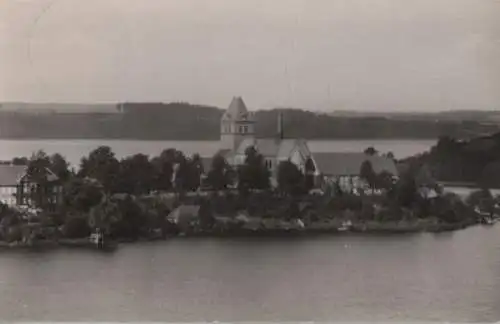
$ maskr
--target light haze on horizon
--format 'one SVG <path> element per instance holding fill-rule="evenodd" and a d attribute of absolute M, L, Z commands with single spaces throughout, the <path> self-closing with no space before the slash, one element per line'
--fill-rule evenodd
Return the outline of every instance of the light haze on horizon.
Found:
<path fill-rule="evenodd" d="M 180 101 L 226 107 L 233 96 L 242 96 L 251 110 L 278 107 L 293 107 L 322 111 L 346 110 L 385 111 L 432 111 L 456 109 L 479 110 L 500 109 L 500 1 L 484 0 L 207 0 L 1 0 L 0 5 L 0 101 L 45 102 L 77 102 L 81 103 L 137 101 L 148 102 L 165 102 Z"/>

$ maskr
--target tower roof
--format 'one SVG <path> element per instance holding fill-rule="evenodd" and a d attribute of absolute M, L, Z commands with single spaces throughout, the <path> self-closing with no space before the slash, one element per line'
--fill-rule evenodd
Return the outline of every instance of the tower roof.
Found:
<path fill-rule="evenodd" d="M 233 98 L 228 108 L 224 114 L 222 119 L 231 120 L 238 120 L 247 119 L 249 116 L 247 108 L 244 102 L 241 97 L 233 97 Z"/>

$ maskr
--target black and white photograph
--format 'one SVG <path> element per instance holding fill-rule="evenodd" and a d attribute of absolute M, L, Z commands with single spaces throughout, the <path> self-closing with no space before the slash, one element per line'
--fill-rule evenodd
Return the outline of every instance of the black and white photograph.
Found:
<path fill-rule="evenodd" d="M 0 322 L 300 323 L 352 322 L 491 323 L 500 322 L 500 0 L 0 0 Z"/>

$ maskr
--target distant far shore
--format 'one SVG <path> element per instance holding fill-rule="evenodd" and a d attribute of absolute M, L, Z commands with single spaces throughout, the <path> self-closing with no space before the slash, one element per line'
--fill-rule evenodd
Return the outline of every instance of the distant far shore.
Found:
<path fill-rule="evenodd" d="M 74 136 L 58 137 L 54 136 L 50 137 L 40 137 L 22 136 L 18 137 L 10 136 L 0 136 L 0 140 L 25 141 L 44 141 L 48 140 L 61 141 L 71 140 L 88 141 L 104 140 L 107 141 L 141 141 L 148 142 L 169 141 L 194 142 L 192 141 L 201 142 L 210 142 L 219 141 L 219 138 L 167 138 L 152 138 L 130 137 L 90 137 Z M 372 140 L 381 141 L 424 141 L 433 140 L 437 141 L 439 137 L 416 137 L 412 136 L 406 137 L 375 137 L 312 137 L 311 138 L 303 137 L 307 140 L 314 141 L 368 141 Z"/>
<path fill-rule="evenodd" d="M 218 140 L 220 133 L 220 122 L 224 110 L 208 106 L 192 105 L 185 103 L 125 103 L 116 111 L 112 109 L 112 113 L 78 113 L 44 112 L 35 110 L 31 113 L 0 110 L 0 139 L 86 139 L 159 140 Z M 276 121 L 279 115 L 283 115 L 283 126 L 285 137 L 320 140 L 375 139 L 435 139 L 443 135 L 461 138 L 468 138 L 478 134 L 493 133 L 499 131 L 498 123 L 490 122 L 483 116 L 457 114 L 452 119 L 448 114 L 436 116 L 431 115 L 425 118 L 418 117 L 374 116 L 337 116 L 327 113 L 320 113 L 298 109 L 280 109 L 255 111 L 256 136 L 271 137 L 276 136 Z"/>

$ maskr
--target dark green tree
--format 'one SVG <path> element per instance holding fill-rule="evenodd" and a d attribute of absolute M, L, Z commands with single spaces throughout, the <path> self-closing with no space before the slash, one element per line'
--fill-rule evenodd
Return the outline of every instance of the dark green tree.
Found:
<path fill-rule="evenodd" d="M 500 159 L 489 163 L 484 167 L 481 173 L 480 177 L 477 182 L 481 188 L 500 188 Z"/>
<path fill-rule="evenodd" d="M 316 168 L 313 159 L 310 157 L 308 157 L 305 162 L 304 170 L 305 168 L 304 180 L 305 184 L 304 185 L 304 189 L 307 193 L 308 192 L 314 187 L 314 181 L 316 170 Z"/>
<path fill-rule="evenodd" d="M 14 165 L 27 166 L 29 162 L 29 159 L 26 157 L 16 157 L 12 159 L 12 164 Z"/>
<path fill-rule="evenodd" d="M 172 179 L 173 178 L 174 166 L 179 159 L 177 150 L 173 149 L 167 149 L 162 151 L 160 155 L 152 159 L 152 163 L 155 169 L 155 173 L 154 190 L 165 191 L 172 190 L 173 186 Z"/>
<path fill-rule="evenodd" d="M 67 211 L 73 211 L 81 213 L 88 213 L 91 208 L 102 202 L 105 197 L 104 189 L 101 183 L 96 180 L 88 178 L 74 178 L 65 184 L 63 190 L 64 193 L 63 204 Z"/>
<path fill-rule="evenodd" d="M 90 229 L 94 231 L 98 229 L 102 230 L 105 234 L 111 234 L 113 228 L 120 224 L 122 217 L 122 210 L 120 210 L 119 206 L 116 202 L 109 199 L 104 199 L 97 205 L 92 207 L 88 215 L 88 224 Z"/>
<path fill-rule="evenodd" d="M 365 160 L 361 165 L 360 170 L 360 177 L 367 182 L 370 188 L 374 189 L 376 182 L 377 175 L 376 174 L 370 161 L 369 160 Z"/>
<path fill-rule="evenodd" d="M 260 189 L 258 190 L 267 189 L 270 187 L 270 172 L 267 168 L 264 161 L 264 157 L 260 154 L 257 151 L 252 145 L 245 150 L 245 160 L 244 164 L 239 166 L 238 171 L 238 185 L 240 190 L 244 192 L 253 189 Z"/>
<path fill-rule="evenodd" d="M 68 181 L 71 176 L 71 172 L 69 168 L 69 164 L 65 158 L 60 154 L 56 153 L 50 156 L 50 169 L 58 178 L 62 183 Z"/>
<path fill-rule="evenodd" d="M 418 199 L 418 188 L 416 184 L 415 177 L 413 173 L 407 173 L 401 177 L 397 183 L 395 188 L 395 192 L 396 200 L 399 206 L 406 207 L 411 207 Z"/>
<path fill-rule="evenodd" d="M 210 229 L 214 226 L 215 222 L 215 217 L 213 216 L 212 209 L 210 204 L 210 200 L 204 200 L 200 203 L 199 216 L 200 224 L 201 228 L 206 229 Z"/>
<path fill-rule="evenodd" d="M 280 162 L 278 169 L 277 176 L 278 188 L 283 192 L 289 195 L 294 196 L 304 192 L 304 175 L 300 170 L 294 163 L 289 160 Z"/>
<path fill-rule="evenodd" d="M 493 213 L 494 209 L 495 201 L 489 189 L 485 188 L 471 192 L 466 199 L 466 203 L 473 208 L 479 208 L 482 212 Z"/>
<path fill-rule="evenodd" d="M 378 151 L 373 147 L 369 147 L 364 150 L 364 153 L 371 156 L 373 155 L 377 155 L 378 153 Z"/>
<path fill-rule="evenodd" d="M 203 175 L 205 171 L 203 165 L 202 160 L 199 154 L 194 154 L 188 161 L 189 165 L 189 169 L 187 185 L 188 190 L 193 191 L 197 190 L 200 187 L 201 183 L 201 179 L 202 173 Z"/>
<path fill-rule="evenodd" d="M 228 188 L 228 186 L 232 184 L 232 169 L 223 156 L 217 153 L 212 159 L 211 168 L 207 175 L 207 184 L 215 190 L 224 190 Z"/>
<path fill-rule="evenodd" d="M 105 191 L 110 192 L 118 192 L 119 190 L 117 180 L 119 176 L 120 168 L 120 164 L 111 148 L 107 146 L 101 146 L 94 150 L 86 157 L 82 158 L 80 166 L 79 175 L 82 177 L 88 177 L 93 178 L 101 182 Z"/>
<path fill-rule="evenodd" d="M 393 175 L 390 173 L 384 170 L 376 176 L 376 184 L 375 186 L 380 189 L 389 190 L 391 190 L 394 186 Z"/>
<path fill-rule="evenodd" d="M 137 154 L 121 160 L 120 164 L 119 187 L 119 192 L 137 195 L 148 194 L 150 193 L 154 186 L 155 174 L 155 168 L 146 155 L 142 154 Z"/>
<path fill-rule="evenodd" d="M 118 222 L 110 229 L 113 236 L 123 237 L 131 239 L 137 239 L 140 235 L 142 229 L 148 224 L 148 219 L 137 200 L 132 196 L 126 195 L 119 198 L 113 198 L 112 201 L 117 205 L 117 213 L 120 217 Z"/>

